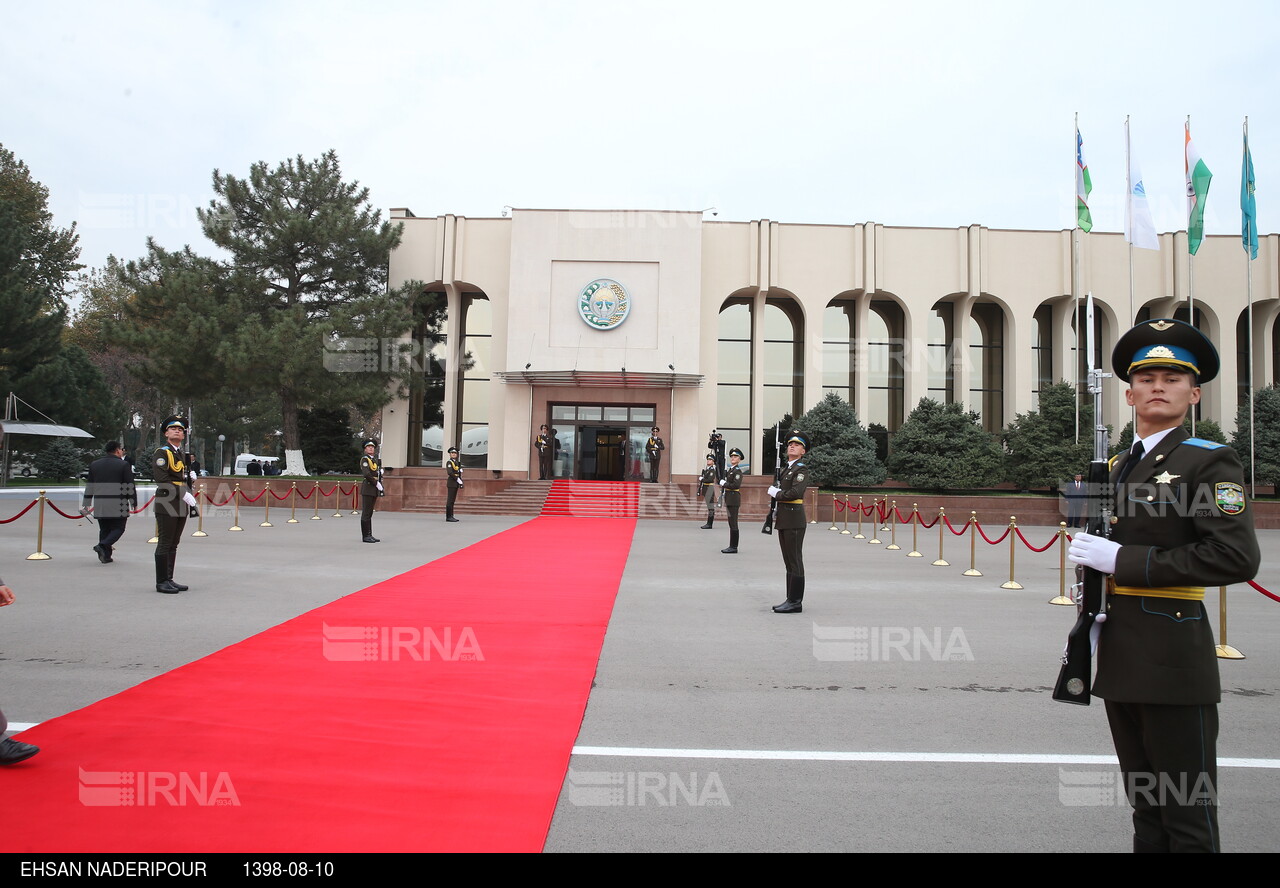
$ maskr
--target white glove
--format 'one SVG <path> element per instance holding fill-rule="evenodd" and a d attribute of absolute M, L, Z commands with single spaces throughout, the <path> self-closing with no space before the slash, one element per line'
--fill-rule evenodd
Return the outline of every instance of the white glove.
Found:
<path fill-rule="evenodd" d="M 193 507 L 197 506 L 197 502 L 195 498 L 190 492 L 186 492 L 183 496 L 183 500 L 188 506 Z"/>
<path fill-rule="evenodd" d="M 376 488 L 379 492 L 383 492 L 384 489 L 382 484 L 379 480 L 379 482 L 375 482 L 375 486 Z"/>
<path fill-rule="evenodd" d="M 458 487 L 461 488 L 464 486 L 464 482 L 460 478 L 458 481 Z"/>
<path fill-rule="evenodd" d="M 188 479 L 190 483 L 195 484 L 198 478 L 197 474 L 193 471 L 188 473 Z"/>
<path fill-rule="evenodd" d="M 767 494 L 772 498 L 776 498 L 776 497 L 780 491 L 780 488 L 772 484 L 768 489 Z"/>
<path fill-rule="evenodd" d="M 718 482 L 719 486 L 724 487 L 725 483 L 726 483 L 726 479 L 722 479 Z"/>
<path fill-rule="evenodd" d="M 1114 574 L 1116 567 L 1117 553 L 1121 545 L 1106 538 L 1082 532 L 1073 537 L 1068 550 L 1068 559 L 1073 563 L 1091 568 L 1105 574 Z"/>

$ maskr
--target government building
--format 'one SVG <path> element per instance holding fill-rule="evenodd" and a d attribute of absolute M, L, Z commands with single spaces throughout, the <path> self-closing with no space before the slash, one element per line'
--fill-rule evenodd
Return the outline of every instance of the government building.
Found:
<path fill-rule="evenodd" d="M 978 225 L 959 229 L 715 221 L 700 212 L 513 209 L 506 218 L 421 217 L 397 208 L 391 222 L 403 224 L 402 244 L 390 256 L 390 285 L 420 280 L 422 307 L 438 321 L 414 334 L 415 383 L 408 398 L 394 401 L 383 410 L 382 455 L 388 465 L 438 467 L 448 447 L 457 446 L 470 478 L 538 478 L 533 438 L 544 423 L 555 430 L 555 478 L 646 480 L 645 443 L 656 425 L 665 443 L 659 481 L 699 473 L 713 428 L 746 454 L 754 475 L 773 473 L 772 428 L 784 414 L 799 416 L 831 391 L 853 404 L 860 422 L 881 435 L 896 431 L 922 397 L 963 404 L 994 434 L 1021 414 L 1036 409 L 1040 387 L 1063 380 L 1084 386 L 1084 294 L 1094 294 L 1097 349 L 1108 372 L 1112 344 L 1135 320 L 1163 316 L 1191 320 L 1216 343 L 1222 356 L 1222 374 L 1206 386 L 1197 417 L 1218 422 L 1229 435 L 1251 379 L 1260 387 L 1276 379 L 1280 235 L 1262 237 L 1258 258 L 1249 263 L 1238 237 L 1207 236 L 1195 258 L 1188 257 L 1185 232 L 1160 235 L 1160 252 L 1130 248 L 1121 234 L 989 229 Z M 1106 382 L 1105 419 L 1118 432 L 1130 419 L 1120 380 Z"/>

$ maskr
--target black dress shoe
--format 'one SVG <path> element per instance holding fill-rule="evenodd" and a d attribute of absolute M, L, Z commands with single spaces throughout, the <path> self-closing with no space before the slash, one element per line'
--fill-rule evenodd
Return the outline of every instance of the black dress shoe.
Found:
<path fill-rule="evenodd" d="M 177 594 L 182 590 L 169 579 L 164 582 L 156 585 L 156 591 L 165 594 Z"/>
<path fill-rule="evenodd" d="M 713 526 L 710 524 L 705 524 L 699 527 L 699 529 L 713 529 Z"/>
<path fill-rule="evenodd" d="M 798 601 L 788 600 L 772 608 L 775 613 L 802 613 L 802 603 Z"/>
<path fill-rule="evenodd" d="M 362 538 L 362 542 L 367 543 L 376 543 L 380 541 L 372 536 L 366 536 Z"/>
<path fill-rule="evenodd" d="M 170 579 L 169 583 L 173 585 L 178 592 L 183 592 L 189 590 L 189 586 L 182 584 Z"/>
<path fill-rule="evenodd" d="M 728 547 L 721 550 L 721 554 L 737 554 L 739 550 L 735 547 Z"/>
<path fill-rule="evenodd" d="M 99 544 L 94 546 L 93 549 L 101 563 L 108 563 L 111 559 L 107 554 L 103 546 Z"/>
<path fill-rule="evenodd" d="M 445 520 L 448 522 L 454 523 L 458 523 L 460 519 L 458 519 L 454 517 L 447 517 Z"/>
<path fill-rule="evenodd" d="M 10 739 L 0 740 L 0 764 L 6 765 L 19 763 L 37 754 L 41 750 L 37 746 Z"/>

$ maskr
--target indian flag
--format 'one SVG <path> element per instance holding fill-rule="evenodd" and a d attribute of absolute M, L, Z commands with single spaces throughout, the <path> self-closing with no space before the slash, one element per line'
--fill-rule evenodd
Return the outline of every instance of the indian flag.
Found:
<path fill-rule="evenodd" d="M 1092 225 L 1091 215 L 1088 204 L 1088 199 L 1092 189 L 1091 179 L 1087 164 L 1083 156 L 1081 135 L 1077 126 L 1076 131 L 1076 186 L 1077 216 L 1079 228 L 1085 232 L 1091 231 Z"/>
<path fill-rule="evenodd" d="M 1195 255 L 1203 239 L 1205 226 L 1203 222 L 1205 203 L 1211 180 L 1212 174 L 1200 156 L 1192 141 L 1188 122 L 1185 128 L 1185 163 L 1188 210 L 1188 245 L 1190 254 Z"/>

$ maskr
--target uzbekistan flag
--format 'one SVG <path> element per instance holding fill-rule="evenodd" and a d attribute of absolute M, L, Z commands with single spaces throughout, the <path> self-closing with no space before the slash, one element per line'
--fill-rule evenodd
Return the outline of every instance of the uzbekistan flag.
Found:
<path fill-rule="evenodd" d="M 1092 189 L 1091 178 L 1082 150 L 1082 139 L 1077 126 L 1076 131 L 1076 184 L 1077 216 L 1079 228 L 1085 232 L 1091 231 L 1092 225 L 1091 215 L 1088 204 L 1088 199 Z"/>
<path fill-rule="evenodd" d="M 1258 251 L 1258 233 L 1257 229 L 1254 169 L 1246 130 L 1244 136 L 1241 189 L 1242 231 L 1243 246 L 1251 259 L 1256 259 Z"/>
<path fill-rule="evenodd" d="M 1195 255 L 1203 239 L 1205 226 L 1203 222 L 1205 203 L 1211 180 L 1212 174 L 1201 158 L 1192 141 L 1188 122 L 1185 128 L 1185 164 L 1188 207 L 1188 245 L 1190 254 Z"/>

